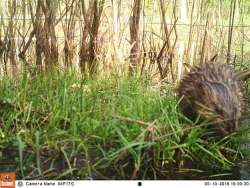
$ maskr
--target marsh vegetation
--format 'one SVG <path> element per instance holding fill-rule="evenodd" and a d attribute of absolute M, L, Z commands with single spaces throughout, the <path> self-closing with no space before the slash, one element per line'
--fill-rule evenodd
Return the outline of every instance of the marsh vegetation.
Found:
<path fill-rule="evenodd" d="M 176 96 L 176 88 L 183 75 L 193 65 L 205 62 L 218 53 L 218 63 L 226 63 L 238 70 L 247 70 L 250 63 L 250 3 L 246 0 L 222 0 L 218 1 L 190 0 L 76 0 L 56 1 L 33 0 L 3 0 L 0 6 L 0 77 L 0 171 L 16 171 L 19 179 L 217 179 L 238 178 L 232 172 L 238 160 L 249 160 L 249 118 L 246 114 L 242 119 L 240 131 L 232 133 L 222 138 L 217 138 L 208 127 L 211 122 L 207 120 L 190 121 L 179 109 L 179 100 Z M 245 82 L 247 96 L 249 96 L 249 83 Z"/>

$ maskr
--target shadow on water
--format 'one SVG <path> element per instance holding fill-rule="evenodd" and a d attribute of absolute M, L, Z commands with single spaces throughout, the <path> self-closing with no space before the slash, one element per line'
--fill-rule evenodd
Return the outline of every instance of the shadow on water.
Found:
<path fill-rule="evenodd" d="M 243 161 L 239 161 L 233 169 L 232 172 L 232 179 L 243 180 L 250 180 L 250 160 L 241 160 Z"/>
<path fill-rule="evenodd" d="M 241 148 L 240 148 L 242 153 L 244 157 L 243 159 L 238 161 L 235 166 L 232 170 L 232 178 L 238 179 L 241 180 L 250 180 L 250 138 L 248 133 L 247 139 L 242 142 L 241 144 Z"/>
<path fill-rule="evenodd" d="M 232 178 L 240 180 L 250 180 L 250 133 L 249 128 L 250 120 L 248 119 L 246 119 L 243 123 L 246 128 L 247 128 L 245 132 L 244 130 L 242 136 L 240 143 L 240 151 L 242 155 L 242 159 L 239 159 L 232 170 Z"/>

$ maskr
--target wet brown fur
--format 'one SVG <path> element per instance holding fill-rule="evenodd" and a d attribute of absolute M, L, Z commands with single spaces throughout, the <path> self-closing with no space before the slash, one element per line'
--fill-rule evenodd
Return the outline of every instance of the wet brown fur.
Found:
<path fill-rule="evenodd" d="M 237 130 L 239 121 L 245 111 L 246 98 L 245 94 L 245 90 L 243 80 L 249 77 L 250 73 L 246 71 L 242 72 L 238 72 L 234 70 L 230 65 L 224 64 L 215 63 L 215 58 L 214 58 L 208 62 L 201 65 L 195 66 L 191 68 L 190 72 L 185 75 L 178 86 L 177 91 L 178 96 L 181 100 L 180 105 L 185 115 L 191 119 L 194 120 L 199 116 L 204 119 L 213 119 L 214 123 L 214 126 L 216 126 L 224 133 L 229 133 L 233 132 Z"/>

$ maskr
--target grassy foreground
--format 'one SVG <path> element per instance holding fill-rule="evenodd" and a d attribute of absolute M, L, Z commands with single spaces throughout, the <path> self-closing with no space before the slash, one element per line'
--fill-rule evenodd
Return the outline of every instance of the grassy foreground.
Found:
<path fill-rule="evenodd" d="M 206 130 L 204 125 L 195 125 L 182 116 L 178 109 L 177 101 L 174 95 L 174 89 L 167 84 L 163 90 L 164 95 L 160 95 L 160 91 L 152 89 L 150 80 L 145 79 L 113 77 L 108 79 L 84 79 L 69 71 L 62 74 L 55 71 L 33 77 L 24 74 L 14 79 L 5 76 L 0 82 L 0 170 L 16 170 L 19 179 L 161 179 L 206 178 L 225 177 L 240 153 L 238 141 L 235 137 L 229 136 L 219 141 L 209 136 L 210 132 Z"/>

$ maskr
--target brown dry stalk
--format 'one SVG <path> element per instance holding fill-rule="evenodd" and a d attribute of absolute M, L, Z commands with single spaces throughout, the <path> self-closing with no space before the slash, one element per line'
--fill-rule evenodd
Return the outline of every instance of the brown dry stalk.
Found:
<path fill-rule="evenodd" d="M 146 129 L 137 137 L 140 138 L 141 138 L 144 133 L 151 130 L 152 132 L 152 126 L 155 124 L 156 120 L 151 123 L 145 122 L 140 120 L 136 120 L 131 118 L 118 115 L 113 115 L 112 117 L 116 119 L 118 119 L 129 122 L 134 123 L 138 123 L 136 124 L 144 125 L 142 126 Z M 170 133 L 160 137 L 158 137 L 153 140 L 158 141 L 165 139 L 165 138 L 173 135 L 181 131 L 174 131 Z M 184 132 L 194 128 L 197 128 L 209 125 L 207 124 L 204 124 L 200 125 L 194 126 L 186 128 L 180 130 Z"/>
<path fill-rule="evenodd" d="M 154 125 L 156 121 L 156 120 L 151 123 L 147 123 L 139 120 L 135 120 L 131 118 L 118 115 L 113 115 L 112 117 L 116 119 L 117 119 L 133 123 L 138 123 L 136 124 L 144 125 L 142 126 L 146 129 L 134 140 L 137 141 L 143 138 L 144 140 L 148 140 L 149 138 L 153 139 Z M 122 152 L 121 152 L 119 156 L 114 162 L 115 164 L 124 156 L 129 152 L 126 150 Z M 137 172 L 135 169 L 134 174 Z M 131 176 L 134 177 L 134 175 Z"/>
<path fill-rule="evenodd" d="M 145 128 L 149 127 L 147 126 L 152 126 L 152 123 L 148 123 L 140 120 L 136 120 L 131 118 L 118 115 L 112 115 L 113 118 L 118 119 L 129 122 L 134 123 L 140 124 L 141 125 Z"/>
<path fill-rule="evenodd" d="M 112 179 L 104 175 L 95 168 L 95 165 L 93 165 L 92 168 L 94 172 L 95 173 L 104 180 L 110 180 Z"/>
<path fill-rule="evenodd" d="M 231 0 L 230 11 L 229 26 L 228 41 L 227 57 L 227 63 L 231 62 L 230 61 L 231 52 L 232 40 L 234 20 L 236 7 L 236 0 Z"/>
<path fill-rule="evenodd" d="M 155 120 L 151 123 L 144 122 L 140 120 L 136 120 L 131 118 L 118 115 L 113 115 L 112 117 L 116 119 L 118 119 L 129 122 L 134 123 L 138 123 L 136 124 L 144 125 L 142 126 L 146 129 L 134 140 L 138 140 L 144 137 L 144 139 L 148 139 L 145 137 L 149 137 L 153 134 L 154 130 L 154 126 L 157 120 Z"/>
<path fill-rule="evenodd" d="M 151 123 L 142 121 L 140 120 L 136 120 L 131 118 L 118 115 L 112 115 L 113 118 L 128 122 L 135 123 L 142 125 L 145 129 L 138 137 L 139 138 L 141 138 L 143 135 L 144 134 L 149 131 L 150 133 L 154 129 L 154 125 L 156 122 L 156 120 L 155 120 L 152 122 Z M 190 127 L 184 128 L 182 130 L 170 132 L 170 133 L 163 136 L 158 137 L 154 138 L 154 141 L 161 141 L 165 139 L 170 136 L 175 135 L 177 133 L 182 132 L 186 132 L 191 130 L 191 129 L 204 127 L 207 126 L 214 124 L 214 122 L 209 122 L 209 123 L 198 125 L 191 125 Z M 226 119 L 228 120 L 223 120 L 216 122 L 219 123 L 223 123 L 227 121 L 230 121 L 230 119 Z M 236 133 L 231 133 L 234 134 Z"/>
<path fill-rule="evenodd" d="M 145 122 L 140 120 L 136 120 L 131 118 L 118 115 L 113 115 L 112 117 L 116 119 L 133 123 L 136 123 L 141 125 L 146 129 L 135 139 L 136 141 L 144 137 L 144 140 L 150 140 L 146 138 L 151 138 L 150 141 L 161 141 L 165 139 L 170 136 L 174 135 L 179 132 L 185 132 L 190 131 L 190 130 L 195 128 L 199 128 L 213 124 L 214 122 L 198 125 L 194 126 L 194 125 L 189 126 L 191 127 L 183 128 L 182 130 L 178 131 L 174 131 L 170 133 L 163 136 L 157 137 L 155 138 L 153 134 L 154 132 L 154 126 L 157 120 L 155 120 L 151 123 Z M 126 150 L 122 152 L 121 152 L 119 156 L 115 159 L 114 164 L 115 164 L 129 152 Z M 232 149 L 224 147 L 225 146 L 220 146 L 220 149 L 225 151 L 228 152 L 235 153 L 236 151 Z M 133 179 L 137 173 L 137 171 L 136 166 L 131 177 L 131 179 Z M 233 133 L 229 136 L 235 135 L 237 133 Z M 225 120 L 223 120 L 219 123 L 221 123 L 225 122 Z M 203 142 L 203 143 L 208 144 L 208 142 L 204 141 Z"/>
<path fill-rule="evenodd" d="M 201 65 L 205 60 L 206 49 L 207 50 L 209 50 L 205 47 L 207 47 L 207 39 L 208 31 L 209 17 L 209 13 L 207 16 L 205 28 L 205 31 L 202 43 L 201 56 L 200 61 Z"/>
<path fill-rule="evenodd" d="M 193 125 L 190 127 L 188 127 L 178 131 L 174 131 L 170 133 L 163 136 L 162 136 L 155 138 L 155 141 L 161 141 L 165 139 L 170 136 L 174 135 L 180 132 L 186 132 L 191 130 L 191 129 L 203 127 L 209 125 L 207 124 L 201 124 L 203 125 L 199 125 L 193 126 Z"/>

